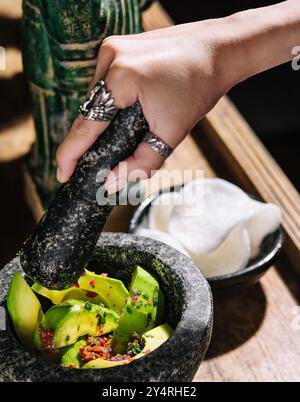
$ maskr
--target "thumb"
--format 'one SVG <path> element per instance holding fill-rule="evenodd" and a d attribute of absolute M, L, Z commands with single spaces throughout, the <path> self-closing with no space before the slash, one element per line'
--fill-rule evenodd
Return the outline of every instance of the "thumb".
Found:
<path fill-rule="evenodd" d="M 132 155 L 112 170 L 108 176 L 105 183 L 105 187 L 108 194 L 113 194 L 120 190 L 128 184 L 128 182 L 134 182 L 138 180 L 144 180 L 154 175 L 156 171 L 160 169 L 166 159 L 163 158 L 146 143 L 141 143 L 136 150 L 133 155 Z"/>

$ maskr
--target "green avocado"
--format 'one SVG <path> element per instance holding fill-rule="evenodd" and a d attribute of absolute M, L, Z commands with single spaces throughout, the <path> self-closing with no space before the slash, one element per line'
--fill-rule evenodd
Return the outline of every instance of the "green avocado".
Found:
<path fill-rule="evenodd" d="M 101 304 L 102 300 L 99 295 L 94 292 L 87 291 L 76 287 L 72 287 L 66 290 L 60 291 L 54 290 L 50 290 L 35 282 L 32 286 L 32 290 L 38 294 L 49 299 L 53 304 L 58 305 L 65 301 L 70 299 L 84 301 L 89 301 L 94 304 Z"/>
<path fill-rule="evenodd" d="M 91 361 L 83 366 L 82 365 L 82 369 L 100 369 L 109 368 L 122 365 L 128 364 L 133 360 L 127 360 L 129 359 L 119 361 L 115 361 L 100 359 L 101 358 Z"/>
<path fill-rule="evenodd" d="M 7 305 L 9 313 L 14 329 L 19 340 L 23 345 L 30 349 L 33 349 L 33 345 L 34 335 L 42 319 L 43 315 L 41 304 L 21 274 L 18 271 L 13 277 L 8 292 L 7 301 Z"/>
<path fill-rule="evenodd" d="M 57 305 L 62 303 L 69 293 L 76 289 L 77 288 L 73 287 L 69 289 L 61 291 L 54 290 L 50 290 L 46 288 L 39 284 L 40 283 L 35 282 L 32 286 L 32 290 L 36 293 L 40 295 L 49 299 L 53 304 Z"/>
<path fill-rule="evenodd" d="M 159 285 L 155 277 L 142 268 L 138 266 L 135 270 L 130 288 L 130 294 L 123 312 L 120 318 L 119 324 L 113 335 L 112 344 L 113 351 L 118 354 L 124 354 L 131 335 L 135 333 L 142 335 L 154 327 L 157 319 L 157 313 L 159 301 Z"/>
<path fill-rule="evenodd" d="M 89 301 L 94 304 L 98 304 L 102 303 L 107 307 L 119 313 L 120 314 L 125 305 L 128 292 L 125 286 L 121 281 L 96 274 L 86 270 L 84 275 L 79 278 L 78 287 L 74 286 L 68 289 L 62 291 L 52 290 L 45 288 L 36 282 L 32 287 L 32 288 L 36 293 L 45 297 L 51 300 L 53 304 L 58 305 L 69 299 L 74 299 L 78 300 Z"/>
<path fill-rule="evenodd" d="M 93 292 L 99 295 L 103 303 L 109 308 L 115 311 L 120 314 L 125 306 L 126 300 L 129 295 L 128 291 L 122 282 L 119 280 L 102 276 L 86 270 L 85 275 L 81 276 L 78 282 L 80 288 L 88 291 Z"/>
<path fill-rule="evenodd" d="M 112 361 L 101 359 L 97 359 L 88 363 L 83 366 L 84 369 L 96 369 L 107 368 L 127 364 L 131 363 L 132 361 L 143 357 L 152 352 L 159 347 L 171 337 L 173 332 L 172 328 L 168 324 L 164 324 L 160 326 L 153 329 L 149 331 L 143 335 L 143 339 L 145 343 L 144 346 L 143 351 L 137 355 L 133 358 L 120 361 Z"/>
<path fill-rule="evenodd" d="M 76 288 L 72 290 L 64 297 L 63 302 L 70 299 L 75 300 L 84 301 L 88 301 L 93 304 L 97 305 L 101 305 L 104 306 L 101 299 L 95 292 L 91 292 Z"/>
<path fill-rule="evenodd" d="M 73 345 L 66 347 L 62 354 L 61 361 L 61 365 L 66 367 L 73 368 L 80 368 L 81 365 L 80 360 L 79 353 L 80 349 L 86 345 L 88 343 L 84 339 L 77 342 Z"/>
<path fill-rule="evenodd" d="M 97 336 L 111 332 L 116 329 L 119 316 L 116 312 L 98 305 L 91 304 L 90 302 L 83 302 L 75 300 L 66 300 L 63 304 L 50 308 L 45 315 L 40 326 L 35 333 L 34 341 L 34 345 L 37 350 L 47 350 L 58 349 L 76 343 L 79 337 L 86 335 Z M 44 337 L 44 343 L 40 340 Z"/>

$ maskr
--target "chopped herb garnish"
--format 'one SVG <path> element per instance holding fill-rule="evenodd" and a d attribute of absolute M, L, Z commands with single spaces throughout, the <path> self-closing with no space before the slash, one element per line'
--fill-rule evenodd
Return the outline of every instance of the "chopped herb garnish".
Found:
<path fill-rule="evenodd" d="M 59 279 L 63 281 L 63 280 L 68 278 L 68 274 L 67 273 L 63 273 L 63 272 L 59 274 Z"/>
<path fill-rule="evenodd" d="M 85 305 L 84 308 L 89 311 L 93 310 L 92 309 L 92 304 L 91 303 L 87 301 L 86 303 L 85 301 Z"/>
<path fill-rule="evenodd" d="M 133 296 L 138 294 L 138 289 L 133 289 L 132 291 L 131 289 L 130 295 Z"/>
<path fill-rule="evenodd" d="M 96 316 L 98 320 L 98 326 L 104 325 L 106 322 L 106 312 L 102 312 L 98 314 L 96 315 L 98 316 Z"/>
<path fill-rule="evenodd" d="M 126 311 L 130 314 L 132 314 L 132 311 L 130 307 L 128 306 L 126 306 Z"/>
<path fill-rule="evenodd" d="M 158 298 L 154 297 L 153 300 L 153 306 L 156 307 L 158 306 L 158 301 L 159 303 Z"/>
<path fill-rule="evenodd" d="M 138 301 L 136 305 L 136 308 L 139 309 L 143 306 L 143 305 L 142 301 Z"/>
<path fill-rule="evenodd" d="M 142 352 L 144 345 L 144 343 L 141 336 L 137 333 L 133 333 L 135 334 L 132 334 L 128 343 L 127 346 L 126 354 L 129 356 L 133 357 L 137 355 Z"/>

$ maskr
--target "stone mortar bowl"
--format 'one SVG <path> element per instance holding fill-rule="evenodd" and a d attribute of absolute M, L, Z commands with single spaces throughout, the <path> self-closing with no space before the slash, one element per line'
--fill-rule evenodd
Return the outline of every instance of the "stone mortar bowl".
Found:
<path fill-rule="evenodd" d="M 123 280 L 127 285 L 137 263 L 155 274 L 159 280 L 166 297 L 166 312 L 165 321 L 175 330 L 172 338 L 150 354 L 127 365 L 104 369 L 92 370 L 81 370 L 65 368 L 42 361 L 23 348 L 16 339 L 6 314 L 6 328 L 0 330 L 0 382 L 14 381 L 39 382 L 43 381 L 78 382 L 115 382 L 122 381 L 127 382 L 192 381 L 204 357 L 210 342 L 212 327 L 213 306 L 211 292 L 208 282 L 190 259 L 168 246 L 150 239 L 123 234 L 103 234 L 98 241 L 93 258 L 90 263 L 89 268 L 99 273 L 106 272 L 111 276 Z M 7 291 L 13 274 L 17 271 L 23 272 L 18 258 L 14 258 L 0 273 L 0 298 L 1 312 L 6 304 Z"/>

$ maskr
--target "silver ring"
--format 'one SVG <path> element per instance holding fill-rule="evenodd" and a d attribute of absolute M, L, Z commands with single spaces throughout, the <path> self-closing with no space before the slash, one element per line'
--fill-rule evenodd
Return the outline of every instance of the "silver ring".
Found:
<path fill-rule="evenodd" d="M 159 137 L 153 133 L 149 132 L 147 132 L 147 133 L 143 139 L 143 142 L 147 144 L 161 156 L 162 158 L 167 159 L 173 153 L 173 149 L 165 142 Z"/>
<path fill-rule="evenodd" d="M 116 115 L 118 111 L 114 104 L 115 102 L 110 91 L 107 90 L 106 86 L 104 81 L 100 80 L 91 91 L 88 95 L 86 100 L 80 107 L 79 111 L 81 116 L 84 120 L 97 121 L 109 121 L 113 120 Z"/>

